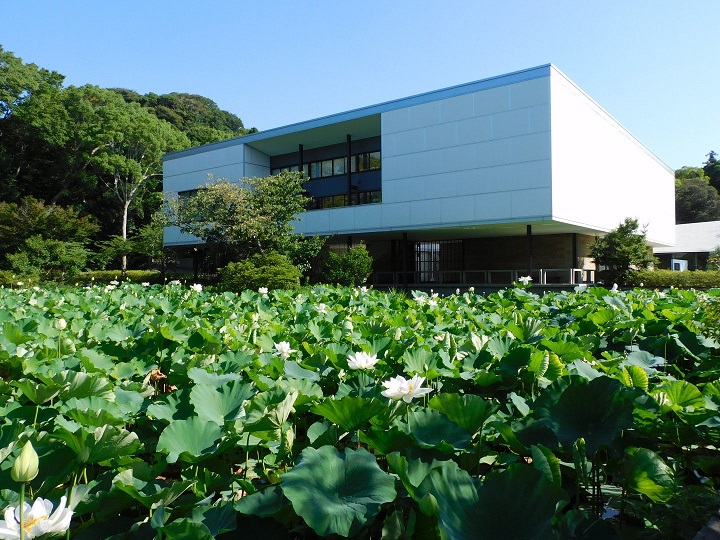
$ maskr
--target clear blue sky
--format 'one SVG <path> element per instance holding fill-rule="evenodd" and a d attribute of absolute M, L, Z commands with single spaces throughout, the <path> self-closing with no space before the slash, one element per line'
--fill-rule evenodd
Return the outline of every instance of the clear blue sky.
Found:
<path fill-rule="evenodd" d="M 141 93 L 187 92 L 201 94 L 241 117 L 246 126 L 266 129 L 548 63 L 556 65 L 670 167 L 700 166 L 711 149 L 720 153 L 720 82 L 718 29 L 720 1 L 716 0 L 368 0 L 362 1 L 234 0 L 21 0 L 2 3 L 0 45 L 25 60 L 66 75 L 66 84 L 129 88 Z"/>

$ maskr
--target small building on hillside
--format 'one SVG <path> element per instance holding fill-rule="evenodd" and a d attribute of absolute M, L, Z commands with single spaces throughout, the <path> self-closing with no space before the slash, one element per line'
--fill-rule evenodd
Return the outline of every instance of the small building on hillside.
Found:
<path fill-rule="evenodd" d="M 164 192 L 188 197 L 212 176 L 234 180 L 289 170 L 304 171 L 309 205 L 294 227 L 300 234 L 331 236 L 328 245 L 337 251 L 363 241 L 375 260 L 371 283 L 390 286 L 507 284 L 528 273 L 535 283 L 576 283 L 594 280 L 594 267 L 588 248 L 594 238 L 618 226 L 628 216 L 647 226 L 647 240 L 654 246 L 674 245 L 674 176 L 672 171 L 552 64 L 538 67 L 319 118 L 167 155 L 164 161 Z M 165 230 L 166 246 L 197 246 L 199 239 L 183 234 L 176 226 Z"/>
<path fill-rule="evenodd" d="M 680 224 L 676 225 L 676 242 L 671 246 L 653 248 L 654 254 L 660 261 L 659 268 L 675 270 L 703 270 L 707 268 L 709 254 L 720 246 L 720 221 Z"/>

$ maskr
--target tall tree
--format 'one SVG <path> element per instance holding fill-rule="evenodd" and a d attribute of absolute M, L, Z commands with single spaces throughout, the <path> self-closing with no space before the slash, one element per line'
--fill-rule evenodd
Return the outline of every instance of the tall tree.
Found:
<path fill-rule="evenodd" d="M 244 259 L 254 254 L 274 251 L 286 255 L 303 270 L 308 269 L 310 260 L 317 254 L 324 243 L 323 238 L 306 238 L 293 232 L 292 224 L 305 209 L 305 199 L 302 185 L 304 180 L 301 173 L 286 173 L 260 178 L 243 179 L 241 183 L 234 183 L 222 178 L 206 184 L 190 199 L 170 201 L 171 222 L 179 226 L 182 231 L 198 237 L 211 247 L 220 247 L 234 260 Z"/>
<path fill-rule="evenodd" d="M 638 219 L 627 218 L 619 226 L 601 237 L 597 237 L 590 247 L 591 255 L 595 260 L 598 270 L 599 280 L 606 285 L 616 283 L 623 285 L 627 283 L 631 269 L 645 269 L 656 262 L 651 249 L 647 244 L 645 231 L 640 231 Z"/>
<path fill-rule="evenodd" d="M 677 224 L 691 223 L 720 220 L 720 195 L 708 182 L 707 178 L 702 178 L 696 177 L 683 180 L 680 184 L 676 184 L 676 206 L 675 210 L 676 220 Z"/>
<path fill-rule="evenodd" d="M 167 122 L 157 118 L 137 104 L 124 102 L 120 96 L 115 93 L 114 107 L 102 111 L 106 121 L 103 132 L 104 144 L 92 158 L 93 167 L 98 171 L 102 183 L 113 195 L 120 207 L 120 235 L 123 240 L 128 240 L 129 207 L 148 190 L 157 187 L 162 173 L 162 158 L 165 153 L 188 147 L 190 144 L 188 138 Z M 122 271 L 127 270 L 127 256 L 122 256 Z"/>

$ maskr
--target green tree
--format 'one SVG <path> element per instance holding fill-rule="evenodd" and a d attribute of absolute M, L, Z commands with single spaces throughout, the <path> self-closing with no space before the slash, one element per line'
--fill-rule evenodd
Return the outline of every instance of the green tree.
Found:
<path fill-rule="evenodd" d="M 598 277 L 600 282 L 606 285 L 616 283 L 620 285 L 627 285 L 632 269 L 647 269 L 656 262 L 651 249 L 646 243 L 646 231 L 640 231 L 637 219 L 627 218 L 618 227 L 601 237 L 597 237 L 590 247 L 591 254 L 598 268 Z"/>
<path fill-rule="evenodd" d="M 238 293 L 246 289 L 255 290 L 264 287 L 271 289 L 290 289 L 297 288 L 300 284 L 301 271 L 292 262 L 289 258 L 276 252 L 271 251 L 266 253 L 257 253 L 245 260 L 230 263 L 219 271 L 220 277 L 220 288 Z"/>
<path fill-rule="evenodd" d="M 232 261 L 244 259 L 254 254 L 274 251 L 287 256 L 303 270 L 307 269 L 308 261 L 318 253 L 324 242 L 321 238 L 306 238 L 293 232 L 293 223 L 299 214 L 305 210 L 305 201 L 302 174 L 285 172 L 274 176 L 245 179 L 239 184 L 222 179 L 205 184 L 194 196 L 184 200 L 177 199 L 169 201 L 170 221 L 179 226 L 182 231 L 198 237 L 211 247 L 221 247 Z"/>
<path fill-rule="evenodd" d="M 359 285 L 365 282 L 371 273 L 373 261 L 364 243 L 350 248 L 341 254 L 333 252 L 328 253 L 325 265 L 324 280 L 329 282 L 347 286 L 352 286 Z"/>
<path fill-rule="evenodd" d="M 5 202 L 0 202 L 0 255 L 6 255 L 14 253 L 20 249 L 31 236 L 38 236 L 47 240 L 53 240 L 63 242 L 71 242 L 87 245 L 100 228 L 92 216 L 81 216 L 78 211 L 73 208 L 66 208 L 59 206 L 48 206 L 43 202 L 31 197 L 24 197 L 19 203 Z"/>
<path fill-rule="evenodd" d="M 31 276 L 44 281 L 61 281 L 76 274 L 85 269 L 88 253 L 87 249 L 80 242 L 64 241 L 45 238 L 39 235 L 35 235 L 28 238 L 17 252 L 7 255 L 11 269 L 21 276 Z"/>
<path fill-rule="evenodd" d="M 679 183 L 676 182 L 675 199 L 675 217 L 678 224 L 720 220 L 720 194 L 708 182 L 707 177 L 686 178 Z"/>
<path fill-rule="evenodd" d="M 720 161 L 717 160 L 717 154 L 712 150 L 706 155 L 707 159 L 704 163 L 703 169 L 709 180 L 710 185 L 720 192 Z"/>
<path fill-rule="evenodd" d="M 113 194 L 120 207 L 120 237 L 124 240 L 128 239 L 129 212 L 131 205 L 149 190 L 157 187 L 162 173 L 162 158 L 165 153 L 189 147 L 189 139 L 166 121 L 159 120 L 139 105 L 134 103 L 126 104 L 119 95 L 112 93 L 114 98 L 109 98 L 108 102 L 115 100 L 113 109 L 107 111 L 103 146 L 92 156 L 92 165 L 99 173 L 100 179 L 109 192 Z M 122 255 L 122 272 L 127 270 L 127 255 Z"/>

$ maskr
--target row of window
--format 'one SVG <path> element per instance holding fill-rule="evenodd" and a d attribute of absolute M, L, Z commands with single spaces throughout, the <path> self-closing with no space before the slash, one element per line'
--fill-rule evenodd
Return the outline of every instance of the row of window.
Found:
<path fill-rule="evenodd" d="M 313 197 L 309 200 L 307 207 L 308 210 L 347 206 L 347 195 L 333 195 L 335 196 Z M 356 205 L 376 203 L 382 203 L 381 190 L 366 192 L 353 192 L 350 197 L 350 205 Z"/>
<path fill-rule="evenodd" d="M 303 172 L 308 179 L 313 179 L 347 174 L 348 157 L 341 157 L 339 158 L 329 159 L 311 162 L 303 164 Z M 350 172 L 353 173 L 374 170 L 379 170 L 381 166 L 381 155 L 380 151 L 352 155 L 350 158 Z M 275 175 L 281 172 L 295 172 L 299 170 L 298 165 L 289 167 L 273 168 L 271 174 Z"/>

